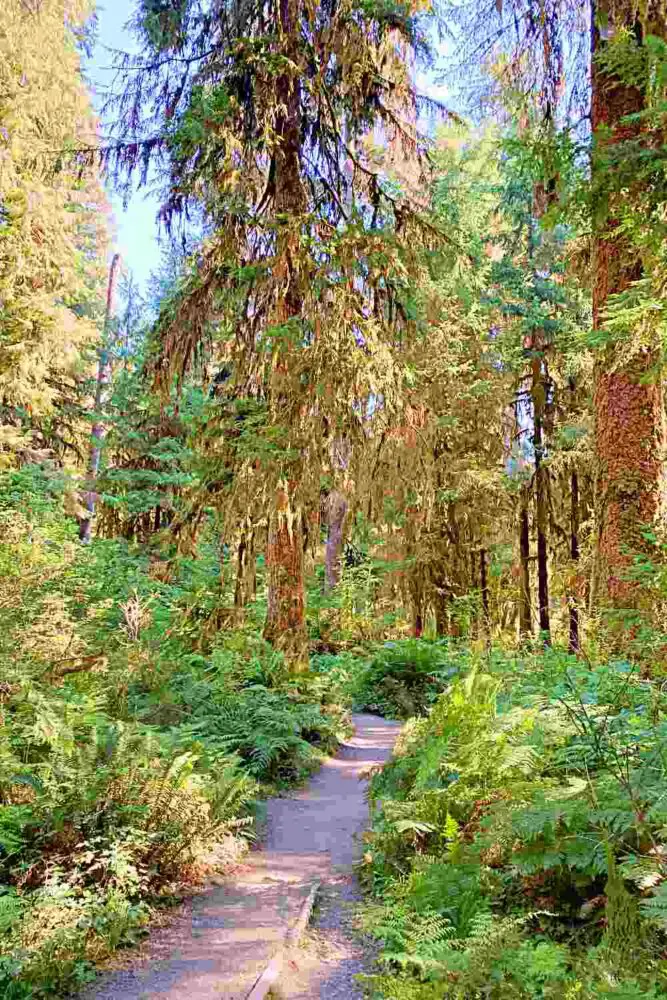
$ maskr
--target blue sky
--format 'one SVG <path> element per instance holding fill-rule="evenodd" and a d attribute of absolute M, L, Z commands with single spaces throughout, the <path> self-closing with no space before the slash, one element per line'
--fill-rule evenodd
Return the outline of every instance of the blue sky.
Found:
<path fill-rule="evenodd" d="M 134 194 L 129 202 L 127 210 L 123 209 L 122 200 L 109 187 L 109 193 L 113 208 L 117 234 L 116 247 L 122 255 L 124 262 L 133 272 L 138 281 L 144 286 L 149 274 L 159 265 L 160 253 L 156 215 L 160 203 L 145 189 Z M 124 28 L 133 11 L 135 0 L 108 0 L 97 4 L 98 27 L 96 44 L 92 59 L 86 64 L 87 75 L 94 89 L 94 99 L 99 111 L 101 92 L 111 81 L 110 67 L 113 55 L 107 49 L 119 49 L 130 52 L 134 47 L 132 34 Z"/>

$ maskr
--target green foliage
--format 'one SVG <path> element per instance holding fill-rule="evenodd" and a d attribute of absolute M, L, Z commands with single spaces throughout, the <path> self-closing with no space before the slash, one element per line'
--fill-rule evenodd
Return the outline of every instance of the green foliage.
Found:
<path fill-rule="evenodd" d="M 458 668 L 452 664 L 448 641 L 442 640 L 431 642 L 408 639 L 384 644 L 375 654 L 368 664 L 359 670 L 353 696 L 359 708 L 371 710 L 390 717 L 405 718 L 424 713 L 445 687 Z"/>
<path fill-rule="evenodd" d="M 194 739 L 209 753 L 236 753 L 244 762 L 250 774 L 263 781 L 283 785 L 300 779 L 316 766 L 320 753 L 328 753 L 337 745 L 337 737 L 341 730 L 339 719 L 327 717 L 317 705 L 294 696 L 269 690 L 259 685 L 252 685 L 231 695 L 207 698 L 192 708 L 193 722 L 179 728 L 179 738 Z M 202 691 L 201 685 L 197 692 L 198 699 Z"/>
<path fill-rule="evenodd" d="M 202 537 L 197 560 L 181 559 L 168 584 L 152 577 L 149 551 L 132 541 L 99 538 L 83 548 L 76 541 L 76 522 L 66 513 L 72 488 L 70 479 L 50 463 L 0 473 L 0 565 L 4 570 L 0 590 L 4 627 L 0 643 L 0 935 L 1 941 L 0 994 L 19 997 L 67 995 L 91 977 L 92 964 L 143 935 L 154 907 L 203 877 L 205 865 L 235 863 L 252 831 L 253 802 L 260 782 L 283 788 L 307 775 L 323 752 L 333 751 L 346 723 L 341 687 L 323 675 L 298 692 L 282 659 L 253 630 L 212 631 L 210 641 L 201 637 L 227 597 L 219 582 L 219 551 Z"/>
<path fill-rule="evenodd" d="M 408 723 L 394 759 L 372 781 L 373 827 L 367 835 L 360 876 L 381 902 L 371 904 L 365 919 L 368 929 L 383 941 L 383 964 L 399 972 L 404 994 L 381 975 L 370 981 L 378 997 L 421 996 L 419 983 L 432 983 L 433 997 L 535 997 L 664 994 L 659 959 L 664 934 L 663 849 L 667 705 L 660 690 L 636 676 L 626 663 L 587 666 L 556 651 L 515 660 L 494 649 L 487 659 L 485 673 L 460 649 L 458 676 L 425 718 Z M 422 918 L 445 920 L 446 931 L 419 936 Z"/>
<path fill-rule="evenodd" d="M 134 24 L 143 50 L 117 58 L 125 93 L 113 96 L 114 140 L 100 158 L 119 175 L 146 180 L 157 162 L 164 221 L 195 219 L 199 232 L 166 262 L 152 320 L 127 285 L 124 319 L 105 324 L 111 383 L 85 418 L 81 398 L 91 392 L 105 250 L 105 208 L 94 165 L 97 130 L 78 65 L 89 0 L 10 1 L 0 31 L 0 874 L 0 993 L 6 997 L 61 996 L 85 983 L 94 963 L 140 936 L 155 905 L 204 875 L 208 850 L 234 858 L 251 832 L 252 798 L 303 780 L 346 729 L 349 704 L 408 721 L 396 757 L 370 784 L 372 823 L 359 872 L 375 898 L 366 925 L 383 943 L 380 974 L 367 980 L 372 995 L 399 998 L 664 997 L 667 923 L 667 705 L 664 692 L 631 665 L 664 666 L 665 545 L 655 525 L 637 530 L 646 547 L 618 563 L 638 599 L 617 661 L 603 655 L 594 602 L 604 571 L 593 550 L 605 530 L 607 484 L 590 451 L 606 434 L 599 377 L 623 375 L 633 357 L 648 361 L 628 396 L 660 380 L 665 329 L 664 14 L 617 3 L 600 4 L 595 72 L 581 61 L 581 4 L 482 4 L 470 39 L 493 38 L 494 122 L 448 124 L 432 143 L 415 131 L 422 111 L 412 83 L 440 2 L 204 3 L 194 0 L 140 0 Z M 82 550 L 75 531 L 92 423 L 103 421 L 104 447 L 96 482 L 96 539 Z M 610 115 L 583 149 L 567 100 L 577 101 L 584 67 L 594 90 L 593 119 L 605 89 Z M 530 577 L 539 578 L 541 644 L 567 635 L 581 659 L 532 645 Z M 614 107 L 619 87 L 632 88 L 631 116 Z M 325 539 L 317 514 L 328 521 L 326 587 L 318 568 Z M 618 426 L 644 407 L 618 401 Z M 445 4 L 457 28 L 471 7 Z M 645 468 L 663 461 L 656 423 L 654 452 Z M 266 611 L 272 645 L 258 635 Z"/>
<path fill-rule="evenodd" d="M 46 0 L 27 9 L 22 0 L 8 0 L 4 7 L 0 47 L 0 143 L 3 167 L 0 179 L 0 241 L 2 245 L 0 332 L 0 468 L 15 466 L 17 452 L 48 449 L 61 456 L 79 448 L 84 431 L 80 417 L 83 404 L 82 374 L 99 335 L 95 324 L 102 310 L 109 226 L 108 207 L 96 167 L 82 159 L 77 164 L 65 154 L 77 146 L 96 146 L 96 125 L 88 93 L 82 79 L 77 39 L 93 7 L 85 0 Z"/>

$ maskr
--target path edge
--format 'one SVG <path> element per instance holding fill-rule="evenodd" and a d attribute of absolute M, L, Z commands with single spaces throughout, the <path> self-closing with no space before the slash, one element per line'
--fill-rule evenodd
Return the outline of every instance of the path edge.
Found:
<path fill-rule="evenodd" d="M 286 931 L 282 944 L 262 973 L 251 990 L 247 995 L 246 1000 L 264 1000 L 280 978 L 286 952 L 289 948 L 298 946 L 312 914 L 317 894 L 321 886 L 321 880 L 316 880 L 311 886 L 309 893 L 302 904 L 295 924 Z"/>

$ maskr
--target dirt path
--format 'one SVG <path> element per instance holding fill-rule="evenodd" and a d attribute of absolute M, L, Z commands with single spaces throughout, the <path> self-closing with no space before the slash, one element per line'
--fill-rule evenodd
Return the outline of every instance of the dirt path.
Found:
<path fill-rule="evenodd" d="M 235 877 L 191 900 L 174 923 L 152 935 L 141 959 L 130 968 L 106 974 L 85 995 L 85 1000 L 141 1000 L 154 997 L 163 1000 L 243 1000 L 278 946 L 289 923 L 293 921 L 315 877 L 323 880 L 322 899 L 307 948 L 289 964 L 280 987 L 289 998 L 352 998 L 362 996 L 352 977 L 363 968 L 363 957 L 350 929 L 349 907 L 356 894 L 351 869 L 360 847 L 354 837 L 364 829 L 368 818 L 363 771 L 387 758 L 401 726 L 373 716 L 355 715 L 355 735 L 344 743 L 337 757 L 328 759 L 306 788 L 286 798 L 269 801 L 265 849 L 251 853 L 248 863 Z"/>

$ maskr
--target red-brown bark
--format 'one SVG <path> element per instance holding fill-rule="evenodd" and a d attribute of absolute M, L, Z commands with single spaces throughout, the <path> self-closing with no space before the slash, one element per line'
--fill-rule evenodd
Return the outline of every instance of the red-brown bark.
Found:
<path fill-rule="evenodd" d="M 665 437 L 661 380 L 652 374 L 658 359 L 657 352 L 647 348 L 623 363 L 612 343 L 598 367 L 594 395 L 598 473 L 599 546 L 601 597 L 612 606 L 635 606 L 639 591 L 626 576 L 634 554 L 646 548 L 642 532 L 645 526 L 654 527 L 663 510 L 663 472 Z M 613 145 L 642 138 L 642 125 L 626 119 L 644 110 L 643 90 L 620 80 L 594 60 L 592 79 L 592 123 L 595 139 L 593 178 L 597 190 L 603 190 L 608 163 L 605 156 Z M 602 221 L 598 223 L 594 246 L 593 323 L 596 330 L 602 326 L 609 296 L 625 290 L 643 274 L 640 254 L 619 231 L 618 199 L 632 197 L 632 191 L 614 193 L 612 185 Z M 597 21 L 593 28 L 593 52 L 598 58 L 606 43 L 598 26 L 604 22 L 606 38 L 625 28 L 640 38 L 641 33 L 636 22 L 636 5 L 630 0 L 605 0 L 597 5 Z"/>
<path fill-rule="evenodd" d="M 277 649 L 281 650 L 294 671 L 308 667 L 308 645 L 305 616 L 304 555 L 302 520 L 294 499 L 296 483 L 292 482 L 277 489 L 274 510 L 270 517 L 266 558 L 268 578 L 268 607 L 264 636 Z M 277 323 L 285 323 L 302 316 L 303 292 L 295 258 L 299 250 L 298 232 L 292 226 L 298 222 L 306 207 L 305 191 L 301 174 L 301 153 L 299 80 L 289 68 L 275 79 L 281 112 L 276 116 L 275 132 L 278 139 L 273 156 L 274 188 L 274 205 L 279 227 L 285 226 L 285 232 L 278 232 L 275 271 L 284 284 L 278 288 Z M 282 52 L 293 64 L 298 65 L 300 0 L 279 0 L 279 24 Z M 274 367 L 275 375 L 272 391 L 279 410 L 289 375 L 289 345 L 277 347 Z"/>
<path fill-rule="evenodd" d="M 268 605 L 264 636 L 276 649 L 284 653 L 287 660 L 293 670 L 305 669 L 308 664 L 308 646 L 305 625 L 304 562 L 303 530 L 301 516 L 291 512 L 287 490 L 280 490 L 277 499 L 277 508 L 270 520 L 266 557 L 268 576 Z"/>

